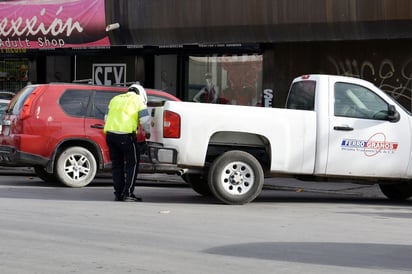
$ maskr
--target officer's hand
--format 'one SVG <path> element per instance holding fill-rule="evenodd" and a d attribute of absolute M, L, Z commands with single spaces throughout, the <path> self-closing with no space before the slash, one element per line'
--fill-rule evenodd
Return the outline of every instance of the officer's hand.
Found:
<path fill-rule="evenodd" d="M 150 139 L 151 135 L 150 133 L 145 133 L 145 137 L 146 139 Z"/>

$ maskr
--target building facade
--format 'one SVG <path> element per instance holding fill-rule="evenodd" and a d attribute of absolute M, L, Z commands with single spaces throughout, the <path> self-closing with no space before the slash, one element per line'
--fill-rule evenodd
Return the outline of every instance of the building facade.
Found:
<path fill-rule="evenodd" d="M 72 0 L 43 1 L 0 1 L 1 22 L 0 27 L 0 89 L 15 91 L 30 82 L 37 83 L 60 81 L 70 82 L 74 81 L 110 85 L 126 85 L 138 80 L 147 87 L 165 90 L 187 101 L 199 98 L 204 101 L 211 99 L 210 93 L 195 97 L 209 85 L 217 95 L 217 103 L 283 107 L 291 80 L 297 76 L 310 73 L 326 73 L 359 77 L 370 81 L 394 97 L 408 110 L 412 110 L 412 3 L 408 0 L 158 0 Z"/>

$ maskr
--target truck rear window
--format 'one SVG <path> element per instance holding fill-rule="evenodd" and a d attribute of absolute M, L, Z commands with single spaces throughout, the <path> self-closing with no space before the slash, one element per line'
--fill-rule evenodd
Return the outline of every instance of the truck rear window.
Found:
<path fill-rule="evenodd" d="M 314 81 L 309 80 L 305 81 L 301 81 L 293 83 L 289 92 L 287 101 L 286 108 L 291 109 L 309 110 L 312 111 L 314 110 L 314 104 L 315 94 L 316 82 Z"/>

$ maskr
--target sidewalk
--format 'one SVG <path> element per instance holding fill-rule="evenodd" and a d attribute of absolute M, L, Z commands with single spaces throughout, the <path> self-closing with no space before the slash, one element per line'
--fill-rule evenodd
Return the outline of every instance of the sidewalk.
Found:
<path fill-rule="evenodd" d="M 296 179 L 290 178 L 267 178 L 265 181 L 264 189 L 272 190 L 287 191 L 291 191 L 299 193 L 302 192 L 320 193 L 327 194 L 334 194 L 355 196 L 362 197 L 384 197 L 380 190 L 378 185 L 354 184 L 354 183 L 338 181 L 334 182 L 301 181 Z"/>
<path fill-rule="evenodd" d="M 306 181 L 302 181 L 292 178 L 266 178 L 263 189 L 268 190 L 296 192 L 298 193 L 303 192 L 310 193 L 333 194 L 363 197 L 384 197 L 380 190 L 378 185 L 372 185 L 356 184 L 348 182 L 326 182 Z M 163 184 L 176 184 L 185 186 L 186 184 L 181 177 L 177 175 L 157 174 L 139 174 L 138 178 L 138 182 L 155 182 Z"/>
<path fill-rule="evenodd" d="M 346 195 L 362 197 L 384 197 L 380 190 L 378 185 L 367 185 L 355 184 L 347 182 L 326 182 L 302 181 L 291 178 L 265 178 L 264 190 L 284 191 L 300 193 L 301 192 L 311 193 L 330 194 Z M 180 176 L 176 175 L 171 175 L 159 173 L 142 173 L 138 175 L 137 184 L 143 185 L 147 184 L 171 187 L 186 187 L 188 186 Z M 32 168 L 24 167 L 8 167 L 0 166 L 0 175 L 15 176 L 36 176 L 34 171 Z M 100 174 L 100 176 L 111 177 L 110 172 Z"/>
<path fill-rule="evenodd" d="M 35 175 L 33 168 L 27 167 L 12 167 L 0 166 L 0 175 L 31 175 Z"/>

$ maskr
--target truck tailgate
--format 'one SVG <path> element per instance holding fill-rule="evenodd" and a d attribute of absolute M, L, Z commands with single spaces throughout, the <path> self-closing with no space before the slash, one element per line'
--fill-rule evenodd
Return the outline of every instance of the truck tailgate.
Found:
<path fill-rule="evenodd" d="M 151 117 L 151 135 L 149 139 L 147 141 L 151 142 L 155 142 L 158 143 L 162 141 L 163 133 L 163 118 L 164 104 L 167 102 L 148 102 L 148 107 L 149 113 Z"/>

